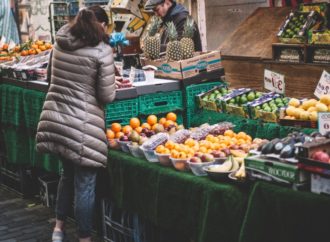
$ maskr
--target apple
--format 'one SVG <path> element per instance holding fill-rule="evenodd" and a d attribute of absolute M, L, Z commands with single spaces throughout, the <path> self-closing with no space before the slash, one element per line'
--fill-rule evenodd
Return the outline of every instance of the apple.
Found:
<path fill-rule="evenodd" d="M 194 156 L 195 157 L 191 157 L 190 160 L 191 163 L 202 163 L 202 162 L 201 158 Z"/>
<path fill-rule="evenodd" d="M 231 154 L 230 149 L 226 148 L 225 148 L 221 150 L 223 151 L 221 152 L 224 152 L 226 156 L 229 156 Z"/>
<path fill-rule="evenodd" d="M 120 137 L 119 140 L 122 141 L 128 142 L 129 140 L 128 136 L 126 135 L 124 135 Z"/>
<path fill-rule="evenodd" d="M 203 154 L 201 158 L 202 162 L 210 162 L 214 160 L 214 159 L 213 155 L 209 154 Z"/>
<path fill-rule="evenodd" d="M 328 163 L 330 158 L 328 154 L 325 152 L 321 150 L 317 150 L 319 151 L 314 152 L 311 157 L 312 159 Z"/>

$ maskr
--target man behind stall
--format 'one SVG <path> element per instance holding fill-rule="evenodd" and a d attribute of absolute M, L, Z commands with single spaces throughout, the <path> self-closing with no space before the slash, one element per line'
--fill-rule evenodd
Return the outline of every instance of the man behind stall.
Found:
<path fill-rule="evenodd" d="M 165 51 L 167 42 L 169 41 L 168 35 L 166 31 L 164 31 L 167 23 L 173 21 L 174 24 L 178 33 L 178 38 L 181 39 L 184 30 L 184 26 L 187 18 L 189 14 L 188 10 L 181 4 L 177 3 L 173 0 L 148 0 L 145 6 L 145 10 L 152 10 L 156 16 L 158 16 L 163 20 L 161 33 L 161 52 Z M 195 22 L 195 29 L 193 37 L 194 47 L 195 45 L 195 51 L 202 51 L 201 41 L 200 39 L 200 35 L 197 24 Z"/>

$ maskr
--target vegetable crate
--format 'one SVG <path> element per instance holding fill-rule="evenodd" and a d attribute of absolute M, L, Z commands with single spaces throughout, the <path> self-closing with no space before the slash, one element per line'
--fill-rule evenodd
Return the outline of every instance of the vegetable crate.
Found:
<path fill-rule="evenodd" d="M 215 87 L 223 84 L 223 82 L 219 82 L 221 81 L 217 82 L 213 82 L 198 84 L 188 86 L 185 88 L 184 97 L 184 103 L 186 108 L 190 108 L 195 109 L 198 107 L 199 103 L 199 101 L 197 97 L 196 96 L 200 94 L 208 91 Z"/>
<path fill-rule="evenodd" d="M 138 97 L 133 99 L 129 99 L 120 101 L 116 101 L 107 105 L 105 109 L 105 116 L 106 126 L 109 126 L 112 122 L 117 122 L 123 125 L 129 124 L 129 120 L 133 117 L 137 117 L 139 113 L 139 101 Z"/>
<path fill-rule="evenodd" d="M 178 110 L 182 110 L 183 108 L 182 92 L 180 91 L 174 91 L 170 92 L 164 92 L 151 94 L 140 96 L 138 97 L 139 103 L 139 113 L 144 115 L 164 113 Z"/>

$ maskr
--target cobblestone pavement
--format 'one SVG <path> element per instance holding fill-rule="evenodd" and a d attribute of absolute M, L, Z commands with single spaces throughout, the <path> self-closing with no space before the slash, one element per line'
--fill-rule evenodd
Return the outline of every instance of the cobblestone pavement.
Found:
<path fill-rule="evenodd" d="M 53 209 L 43 206 L 38 200 L 28 199 L 24 199 L 18 194 L 7 189 L 7 188 L 0 184 L 0 242 L 46 242 L 51 241 L 51 233 L 55 221 L 55 217 Z M 78 241 L 76 235 L 76 228 L 73 221 L 70 219 L 66 225 L 66 232 L 68 236 L 67 242 L 74 242 Z M 103 240 L 95 235 L 93 239 L 94 242 L 100 242 Z"/>

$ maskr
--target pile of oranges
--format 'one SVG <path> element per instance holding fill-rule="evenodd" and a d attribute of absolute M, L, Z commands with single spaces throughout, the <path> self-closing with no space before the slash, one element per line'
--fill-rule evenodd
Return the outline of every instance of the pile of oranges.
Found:
<path fill-rule="evenodd" d="M 146 122 L 142 123 L 140 119 L 136 117 L 131 118 L 129 124 L 127 125 L 122 126 L 121 124 L 116 122 L 111 124 L 110 128 L 107 129 L 106 134 L 108 139 L 112 139 L 119 138 L 124 135 L 129 135 L 129 133 L 133 131 L 133 130 L 140 134 L 143 130 L 143 129 L 154 130 L 163 128 L 163 130 L 164 130 L 172 125 L 177 126 L 179 125 L 176 123 L 177 117 L 176 113 L 170 112 L 166 114 L 166 117 L 161 117 L 160 119 L 155 115 L 149 115 L 146 120 Z"/>
<path fill-rule="evenodd" d="M 22 56 L 35 55 L 52 48 L 52 44 L 41 40 L 39 40 L 32 42 L 33 41 L 26 42 L 20 45 L 16 45 L 13 49 L 9 49 L 9 44 L 6 43 L 1 47 L 0 52 L 0 57 L 4 58 L 6 57 L 10 57 L 20 55 Z"/>
<path fill-rule="evenodd" d="M 167 141 L 164 145 L 160 145 L 156 148 L 156 152 L 160 154 L 170 154 L 170 157 L 178 159 L 184 159 L 192 157 L 196 153 L 201 153 L 205 154 L 207 153 L 211 153 L 215 151 L 222 151 L 225 149 L 239 149 L 243 147 L 248 150 L 252 142 L 252 137 L 248 135 L 244 132 L 240 132 L 236 134 L 233 130 L 226 130 L 223 135 L 214 136 L 209 134 L 205 139 L 199 141 L 189 138 L 182 144 L 175 143 L 171 140 Z"/>

